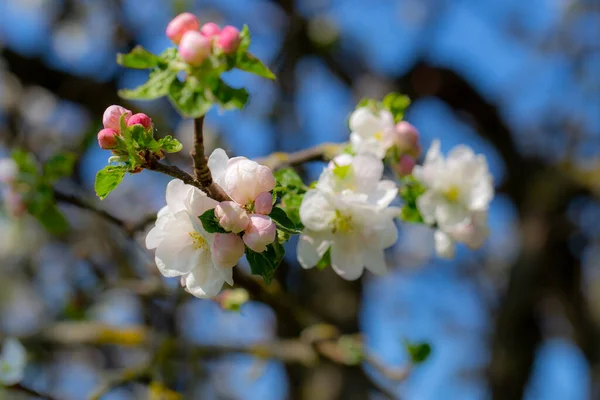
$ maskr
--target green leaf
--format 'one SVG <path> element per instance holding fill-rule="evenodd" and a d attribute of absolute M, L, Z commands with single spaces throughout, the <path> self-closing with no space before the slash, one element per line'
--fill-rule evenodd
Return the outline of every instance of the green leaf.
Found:
<path fill-rule="evenodd" d="M 102 200 L 106 198 L 108 194 L 116 188 L 120 184 L 124 177 L 126 172 L 127 172 L 127 168 L 123 166 L 108 166 L 98 172 L 96 176 L 95 186 L 95 190 L 98 197 Z"/>
<path fill-rule="evenodd" d="M 322 270 L 330 266 L 331 264 L 331 247 L 329 247 L 322 257 L 318 262 L 316 265 L 316 269 Z"/>
<path fill-rule="evenodd" d="M 295 170 L 291 168 L 284 168 L 274 172 L 274 176 L 277 183 L 281 186 L 290 189 L 292 188 L 305 189 L 306 187 L 303 182 L 301 177 L 297 174 Z"/>
<path fill-rule="evenodd" d="M 413 364 L 418 364 L 422 363 L 427 360 L 431 353 L 432 349 L 430 344 L 425 342 L 411 342 L 405 339 L 403 342 L 405 349 L 409 355 Z"/>
<path fill-rule="evenodd" d="M 228 233 L 225 229 L 221 227 L 215 215 L 215 209 L 210 209 L 203 213 L 199 218 L 202 224 L 204 229 L 209 233 Z"/>
<path fill-rule="evenodd" d="M 252 274 L 262 276 L 266 283 L 270 284 L 278 267 L 283 259 L 285 252 L 285 250 L 280 242 L 276 241 L 266 247 L 268 248 L 264 252 L 260 253 L 255 252 L 247 247 L 246 248 L 246 257 L 251 269 Z"/>
<path fill-rule="evenodd" d="M 300 219 L 299 210 L 305 193 L 303 190 L 302 192 L 290 191 L 282 196 L 280 201 L 279 207 L 284 210 L 288 217 L 295 223 L 296 227 L 301 227 L 303 226 Z"/>
<path fill-rule="evenodd" d="M 139 153 L 140 150 L 145 149 L 152 147 L 156 142 L 153 137 L 152 132 L 148 132 L 141 124 L 136 124 L 127 128 L 128 133 L 130 136 L 132 141 L 131 144 L 133 145 L 135 153 Z"/>
<path fill-rule="evenodd" d="M 59 153 L 52 157 L 44 164 L 43 169 L 43 173 L 44 177 L 47 181 L 51 183 L 59 179 L 70 176 L 73 171 L 77 157 L 74 153 Z"/>
<path fill-rule="evenodd" d="M 212 93 L 219 102 L 220 106 L 225 109 L 242 109 L 248 102 L 249 98 L 249 94 L 247 90 L 243 88 L 237 89 L 238 88 L 233 88 L 228 85 L 222 80 L 218 78 L 213 86 Z"/>
<path fill-rule="evenodd" d="M 410 99 L 408 96 L 397 93 L 389 93 L 383 100 L 383 107 L 390 111 L 394 117 L 396 123 L 402 120 L 405 112 L 408 107 L 411 103 Z"/>
<path fill-rule="evenodd" d="M 124 67 L 136 69 L 150 69 L 155 67 L 165 62 L 159 57 L 153 54 L 144 49 L 143 47 L 138 45 L 128 54 L 118 53 L 117 56 L 117 63 Z"/>
<path fill-rule="evenodd" d="M 11 154 L 12 159 L 16 162 L 18 166 L 21 173 L 37 174 L 37 164 L 34 156 L 30 153 L 24 150 L 20 149 L 15 149 Z"/>
<path fill-rule="evenodd" d="M 152 100 L 169 94 L 169 89 L 171 85 L 177 78 L 178 71 L 167 68 L 165 69 L 157 69 L 151 72 L 148 81 L 134 89 L 123 89 L 118 92 L 119 96 L 125 99 Z"/>
<path fill-rule="evenodd" d="M 359 101 L 359 102 L 356 108 L 365 108 L 365 107 L 370 109 L 374 112 L 377 112 L 379 109 L 379 105 L 377 101 L 373 99 L 369 98 L 364 98 Z"/>
<path fill-rule="evenodd" d="M 60 235 L 64 234 L 68 231 L 69 227 L 68 222 L 62 213 L 58 209 L 55 205 L 51 205 L 42 212 L 36 216 L 37 219 L 44 228 L 50 233 L 54 235 Z"/>
<path fill-rule="evenodd" d="M 269 215 L 269 216 L 275 223 L 278 229 L 290 234 L 302 234 L 302 227 L 298 227 L 297 224 L 292 221 L 288 216 L 284 210 L 278 207 L 274 207 Z"/>
<path fill-rule="evenodd" d="M 40 215 L 47 209 L 53 205 L 55 201 L 53 191 L 50 185 L 46 184 L 39 184 L 30 190 L 25 194 L 25 202 L 27 205 L 28 212 L 32 215 L 36 216 Z"/>
<path fill-rule="evenodd" d="M 198 118 L 204 115 L 209 111 L 213 104 L 205 97 L 203 88 L 192 82 L 188 81 L 184 83 L 177 80 L 173 81 L 169 90 L 169 99 L 173 105 L 177 108 L 182 116 L 189 118 Z"/>
<path fill-rule="evenodd" d="M 239 69 L 268 79 L 275 80 L 276 78 L 272 71 L 257 58 L 250 53 L 246 52 L 238 52 L 238 56 L 237 58 L 235 67 Z"/>
<path fill-rule="evenodd" d="M 402 208 L 400 217 L 403 221 L 413 223 L 424 223 L 423 219 L 417 205 L 417 200 L 427 189 L 411 175 L 403 179 L 399 194 L 404 202 L 404 204 Z"/>
<path fill-rule="evenodd" d="M 244 25 L 242 30 L 240 33 L 240 44 L 238 47 L 238 55 L 240 52 L 245 53 L 246 53 L 250 45 L 251 40 L 251 36 L 247 25 Z"/>
<path fill-rule="evenodd" d="M 163 150 L 168 153 L 174 153 L 178 152 L 182 150 L 183 146 L 180 142 L 172 137 L 173 136 L 168 135 L 158 141 L 158 148 Z"/>

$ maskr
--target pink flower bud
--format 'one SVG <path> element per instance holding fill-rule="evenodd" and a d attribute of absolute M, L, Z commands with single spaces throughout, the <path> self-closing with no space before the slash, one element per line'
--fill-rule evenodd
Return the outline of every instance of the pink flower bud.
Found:
<path fill-rule="evenodd" d="M 220 27 L 216 24 L 212 22 L 211 22 L 204 24 L 200 30 L 201 34 L 208 38 L 212 38 L 219 35 L 221 31 Z"/>
<path fill-rule="evenodd" d="M 397 176 L 403 177 L 411 174 L 416 164 L 415 159 L 411 156 L 406 154 L 401 156 L 399 162 L 393 166 L 394 171 L 399 175 Z"/>
<path fill-rule="evenodd" d="M 218 220 L 220 225 L 226 230 L 235 233 L 239 233 L 245 230 L 249 222 L 249 217 L 245 210 L 238 204 L 233 201 L 225 201 L 218 204 L 215 208 L 215 215 Z"/>
<path fill-rule="evenodd" d="M 401 121 L 395 126 L 396 140 L 397 144 L 404 150 L 408 151 L 414 149 L 419 143 L 419 133 L 417 129 L 411 124 L 405 121 Z"/>
<path fill-rule="evenodd" d="M 211 49 L 211 40 L 204 36 L 200 32 L 194 31 L 188 31 L 183 37 L 179 45 L 179 53 L 184 61 L 193 66 L 199 66 L 209 56 Z"/>
<path fill-rule="evenodd" d="M 8 188 L 2 191 L 3 202 L 5 209 L 8 215 L 14 217 L 19 217 L 25 214 L 27 208 L 22 196 L 11 188 Z"/>
<path fill-rule="evenodd" d="M 169 38 L 174 44 L 178 45 L 182 39 L 185 33 L 189 31 L 197 31 L 200 25 L 198 19 L 192 14 L 187 12 L 178 15 L 169 23 L 166 29 L 166 34 Z"/>
<path fill-rule="evenodd" d="M 232 26 L 225 26 L 217 39 L 216 45 L 223 50 L 224 53 L 231 53 L 235 52 L 238 48 L 241 41 L 240 37 L 240 33 L 238 29 Z"/>
<path fill-rule="evenodd" d="M 106 150 L 115 148 L 118 144 L 117 137 L 119 135 L 117 131 L 112 129 L 106 128 L 100 131 L 97 135 L 99 147 Z"/>
<path fill-rule="evenodd" d="M 143 113 L 137 113 L 130 117 L 128 121 L 127 122 L 127 126 L 129 127 L 138 124 L 142 125 L 146 130 L 150 129 L 152 126 L 152 121 L 150 117 Z"/>
<path fill-rule="evenodd" d="M 267 245 L 273 243 L 276 237 L 276 225 L 268 216 L 257 214 L 250 214 L 250 222 L 243 236 L 244 243 L 252 250 L 256 252 L 261 253 L 266 250 Z"/>
<path fill-rule="evenodd" d="M 125 114 L 125 122 L 127 123 L 132 114 L 132 112 L 119 105 L 110 105 L 105 111 L 103 115 L 103 124 L 104 128 L 112 129 L 118 133 L 120 133 L 120 119 L 123 114 Z"/>
<path fill-rule="evenodd" d="M 267 215 L 272 211 L 273 205 L 273 195 L 269 192 L 261 192 L 257 197 L 255 201 L 254 209 L 256 213 L 260 214 Z"/>
<path fill-rule="evenodd" d="M 239 204 L 246 205 L 254 202 L 257 197 L 260 193 L 270 191 L 274 188 L 276 183 L 272 171 L 268 168 L 244 157 L 234 157 L 229 160 L 223 176 L 223 187 L 233 200 Z"/>
<path fill-rule="evenodd" d="M 234 267 L 242 256 L 244 255 L 245 249 L 244 243 L 240 237 L 232 233 L 228 234 L 216 233 L 214 239 L 211 250 L 212 255 L 212 259 L 215 265 L 224 268 L 230 268 Z"/>

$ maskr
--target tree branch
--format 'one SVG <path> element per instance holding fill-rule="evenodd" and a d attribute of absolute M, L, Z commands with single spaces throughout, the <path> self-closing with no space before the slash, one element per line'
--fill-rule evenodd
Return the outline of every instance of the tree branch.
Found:
<path fill-rule="evenodd" d="M 198 181 L 204 191 L 212 198 L 218 201 L 227 201 L 231 199 L 220 186 L 213 181 L 211 172 L 208 166 L 204 148 L 203 135 L 203 129 L 204 117 L 194 119 L 194 148 L 190 154 L 192 156 L 194 167 L 194 173 L 196 181 Z"/>
<path fill-rule="evenodd" d="M 17 391 L 22 393 L 30 397 L 34 397 L 39 399 L 48 400 L 58 400 L 57 398 L 46 395 L 38 392 L 32 389 L 26 387 L 19 383 L 16 384 L 8 386 L 6 386 L 6 389 L 12 391 Z"/>
<path fill-rule="evenodd" d="M 254 160 L 260 164 L 265 165 L 274 170 L 283 168 L 296 166 L 307 162 L 316 161 L 328 161 L 334 158 L 346 144 L 344 143 L 323 143 L 316 146 L 291 153 L 281 152 L 275 152 L 268 156 Z"/>

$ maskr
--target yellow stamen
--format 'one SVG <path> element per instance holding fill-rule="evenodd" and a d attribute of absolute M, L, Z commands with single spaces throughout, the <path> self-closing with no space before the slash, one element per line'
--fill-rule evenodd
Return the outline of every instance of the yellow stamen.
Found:
<path fill-rule="evenodd" d="M 459 199 L 460 193 L 460 192 L 459 188 L 455 185 L 453 185 L 445 192 L 445 196 L 449 202 L 455 202 Z"/>
<path fill-rule="evenodd" d="M 334 220 L 334 224 L 333 231 L 335 233 L 350 233 L 354 230 L 353 224 L 352 217 L 348 215 L 344 215 L 338 210 L 336 210 L 336 216 Z"/>
<path fill-rule="evenodd" d="M 383 138 L 383 132 L 376 132 L 373 136 L 376 140 L 381 141 Z"/>
<path fill-rule="evenodd" d="M 192 231 L 194 232 L 189 232 L 190 237 L 193 239 L 194 243 L 194 249 L 196 250 L 203 249 L 201 250 L 206 250 L 208 249 L 208 245 L 205 239 L 196 231 Z"/>

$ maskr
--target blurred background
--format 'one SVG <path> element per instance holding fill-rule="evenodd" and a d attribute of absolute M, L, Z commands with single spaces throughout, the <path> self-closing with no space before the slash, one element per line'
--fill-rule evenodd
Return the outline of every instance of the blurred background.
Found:
<path fill-rule="evenodd" d="M 116 217 L 122 224 L 95 212 L 59 202 L 72 227 L 68 236 L 52 238 L 32 218 L 13 219 L 0 212 L 0 334 L 21 337 L 31 356 L 22 384 L 61 399 L 83 400 L 116 375 L 117 382 L 102 400 L 144 399 L 159 382 L 187 399 L 380 399 L 388 395 L 411 400 L 464 399 L 600 399 L 600 89 L 600 3 L 594 0 L 119 0 L 0 0 L 0 158 L 17 146 L 29 149 L 42 161 L 58 151 L 75 151 L 79 157 L 74 175 L 55 186 L 58 193 L 79 198 Z M 382 98 L 387 92 L 400 91 L 414 99 L 406 118 L 420 130 L 425 150 L 439 136 L 444 152 L 462 142 L 487 155 L 498 193 L 490 210 L 491 237 L 483 249 L 473 252 L 461 247 L 454 261 L 441 261 L 434 256 L 430 229 L 401 224 L 399 242 L 387 254 L 392 273 L 382 278 L 367 274 L 360 282 L 346 283 L 329 270 L 299 271 L 292 243 L 277 279 L 292 300 L 328 317 L 346 333 L 363 332 L 368 349 L 386 365 L 401 367 L 408 362 L 402 340 L 428 341 L 434 347 L 430 358 L 401 383 L 390 380 L 372 368 L 342 368 L 326 362 L 310 368 L 233 353 L 220 355 L 165 350 L 164 346 L 124 346 L 85 342 L 61 323 L 76 321 L 100 322 L 126 330 L 142 326 L 194 347 L 239 346 L 295 337 L 301 332 L 276 309 L 256 300 L 244 304 L 239 313 L 222 310 L 216 302 L 196 299 L 179 289 L 177 280 L 161 281 L 143 240 L 154 215 L 163 204 L 167 177 L 148 171 L 129 177 L 105 202 L 98 202 L 93 195 L 94 174 L 106 163 L 107 154 L 94 143 L 104 109 L 114 103 L 151 115 L 160 135 L 173 134 L 190 150 L 192 125 L 179 117 L 166 100 L 128 103 L 117 98 L 116 91 L 143 83 L 147 72 L 121 69 L 114 56 L 139 44 L 156 54 L 171 46 L 163 31 L 173 16 L 186 10 L 197 14 L 202 22 L 249 26 L 253 36 L 251 51 L 264 60 L 279 77 L 274 83 L 243 73 L 228 73 L 226 80 L 236 86 L 246 86 L 251 94 L 250 106 L 240 112 L 211 112 L 206 119 L 210 147 L 221 146 L 231 154 L 258 157 L 277 151 L 297 150 L 326 141 L 348 140 L 347 118 L 361 97 Z M 119 371 L 151 363 L 137 378 L 118 384 Z M 316 179 L 323 165 L 314 162 L 301 170 L 307 180 Z M 169 161 L 190 170 L 186 150 Z M 21 399 L 16 392 L 3 392 L 0 398 Z"/>

